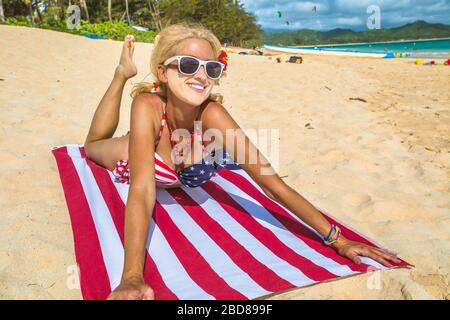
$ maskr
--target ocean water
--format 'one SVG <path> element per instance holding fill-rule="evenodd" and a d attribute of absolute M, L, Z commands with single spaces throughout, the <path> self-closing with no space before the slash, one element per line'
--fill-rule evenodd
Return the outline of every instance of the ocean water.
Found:
<path fill-rule="evenodd" d="M 354 44 L 342 45 L 323 46 L 319 46 L 319 48 L 336 49 L 343 49 L 359 51 L 368 51 L 379 52 L 388 51 L 396 53 L 443 53 L 450 52 L 450 39 L 441 39 L 437 40 L 428 40 L 406 41 L 391 42 L 373 43 Z"/>

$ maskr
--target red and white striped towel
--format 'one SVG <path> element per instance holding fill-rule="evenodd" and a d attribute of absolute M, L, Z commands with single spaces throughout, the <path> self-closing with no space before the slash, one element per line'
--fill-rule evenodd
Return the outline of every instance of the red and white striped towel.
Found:
<path fill-rule="evenodd" d="M 345 276 L 386 268 L 369 258 L 362 258 L 363 264 L 357 265 L 337 254 L 334 249 L 323 245 L 319 235 L 292 213 L 267 197 L 250 177 L 242 169 L 234 170 L 222 169 L 217 176 L 201 187 L 193 188 L 158 189 L 155 207 L 150 224 L 144 274 L 145 280 L 155 290 L 155 299 L 252 299 Z M 119 284 L 124 261 L 124 215 L 129 185 L 115 182 L 112 172 L 87 159 L 82 145 L 66 145 L 52 148 L 57 164 L 71 220 L 74 237 L 76 259 L 79 266 L 81 291 L 84 299 L 104 299 Z M 347 238 L 380 247 L 376 243 L 332 218 L 323 210 L 318 208 L 329 221 L 339 225 Z M 410 267 L 407 262 L 403 261 L 394 267 Z"/>

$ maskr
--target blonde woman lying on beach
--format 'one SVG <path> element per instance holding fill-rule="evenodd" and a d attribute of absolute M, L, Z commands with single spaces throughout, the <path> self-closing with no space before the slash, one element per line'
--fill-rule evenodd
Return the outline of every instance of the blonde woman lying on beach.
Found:
<path fill-rule="evenodd" d="M 358 264 L 362 262 L 358 256 L 369 257 L 386 266 L 391 266 L 390 261 L 399 262 L 396 256 L 389 252 L 345 239 L 337 226 L 332 226 L 315 207 L 283 181 L 276 173 L 264 174 L 264 170 L 273 168 L 244 134 L 245 143 L 239 143 L 238 134 L 244 135 L 238 125 L 221 103 L 221 95 L 211 93 L 213 86 L 217 84 L 227 64 L 220 42 L 212 32 L 200 26 L 179 24 L 166 27 L 155 40 L 155 44 L 151 57 L 151 72 L 157 80 L 157 86 L 149 83 L 139 83 L 133 90 L 130 131 L 125 136 L 112 138 L 118 125 L 121 98 L 126 81 L 138 73 L 133 61 L 134 37 L 126 36 L 120 61 L 110 85 L 96 110 L 84 145 L 87 156 L 95 162 L 113 172 L 118 181 L 130 184 L 125 216 L 124 267 L 120 285 L 109 295 L 108 299 L 154 299 L 154 292 L 144 281 L 143 273 L 146 241 L 148 234 L 148 228 L 156 200 L 156 188 L 197 187 L 208 181 L 221 166 L 220 159 L 225 154 L 230 154 L 233 161 L 238 162 L 238 155 L 245 155 L 245 161 L 239 164 L 270 198 L 284 206 L 322 235 L 326 244 L 332 246 L 339 254 Z M 230 144 L 225 138 L 227 129 L 238 133 Z M 207 139 L 203 132 L 212 128 L 216 139 Z M 257 155 L 255 163 L 247 162 L 250 154 Z M 180 141 L 180 132 L 185 135 Z"/>

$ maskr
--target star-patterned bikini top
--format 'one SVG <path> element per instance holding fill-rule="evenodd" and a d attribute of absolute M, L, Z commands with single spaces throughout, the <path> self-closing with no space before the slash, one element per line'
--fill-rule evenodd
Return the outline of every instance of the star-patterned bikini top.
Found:
<path fill-rule="evenodd" d="M 191 188 L 200 186 L 208 181 L 227 163 L 233 163 L 230 156 L 224 149 L 214 150 L 205 156 L 202 160 L 176 172 L 174 169 L 173 172 L 177 175 L 179 180 L 183 185 Z M 155 150 L 161 138 L 164 127 L 167 122 L 167 117 L 165 103 L 163 109 L 163 114 L 158 138 L 155 145 Z M 202 136 L 202 132 L 201 128 L 195 128 L 193 133 L 191 133 L 191 138 L 197 138 L 201 144 L 204 152 L 205 148 Z M 172 131 L 167 123 L 169 131 L 169 136 L 172 137 Z M 171 140 L 172 147 L 174 144 L 172 140 Z M 183 154 L 180 158 L 183 159 Z M 173 148 L 176 149 L 177 145 Z"/>

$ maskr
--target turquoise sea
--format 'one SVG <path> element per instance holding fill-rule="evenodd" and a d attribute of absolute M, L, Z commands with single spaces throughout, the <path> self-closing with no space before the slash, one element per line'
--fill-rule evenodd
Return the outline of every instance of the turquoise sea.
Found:
<path fill-rule="evenodd" d="M 450 56 L 450 39 L 438 39 L 436 40 L 417 40 L 411 41 L 385 42 L 353 44 L 337 45 L 330 45 L 318 46 L 319 48 L 334 49 L 343 49 L 353 51 L 359 51 L 380 52 L 387 51 L 397 53 L 411 53 L 411 57 L 424 56 Z"/>

